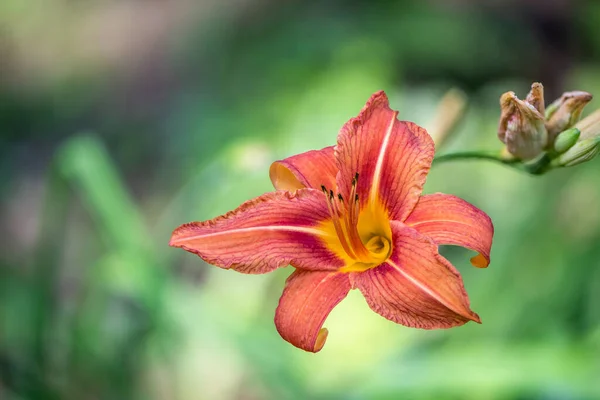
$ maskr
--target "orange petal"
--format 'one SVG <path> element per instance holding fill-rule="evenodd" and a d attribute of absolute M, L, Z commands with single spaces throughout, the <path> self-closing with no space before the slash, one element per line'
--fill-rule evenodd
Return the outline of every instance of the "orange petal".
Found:
<path fill-rule="evenodd" d="M 425 235 L 429 237 L 439 244 L 447 244 L 463 246 L 480 253 L 471 259 L 473 265 L 480 268 L 488 267 L 490 260 L 490 252 L 494 230 L 492 222 L 488 215 L 473 205 L 457 197 L 440 193 L 422 196 L 405 223 Z"/>
<path fill-rule="evenodd" d="M 462 325 L 470 320 L 480 322 L 479 316 L 470 310 L 469 301 L 461 276 L 447 260 L 438 254 L 436 245 L 431 240 L 398 222 L 391 221 L 394 242 L 394 251 L 389 260 L 380 266 L 354 275 L 354 283 L 364 295 L 370 308 L 387 319 L 406 326 L 428 329 L 445 328 Z"/>
<path fill-rule="evenodd" d="M 268 193 L 245 203 L 235 210 L 209 221 L 184 224 L 173 232 L 170 244 L 196 254 L 209 263 L 226 269 L 230 268 L 245 273 L 265 273 L 282 266 L 291 264 L 298 268 L 304 268 L 314 270 L 334 270 L 344 265 L 343 261 L 325 247 L 324 235 L 328 234 L 316 227 L 330 217 L 325 198 L 322 192 L 312 189 L 301 189 L 294 193 L 283 191 Z"/>
<path fill-rule="evenodd" d="M 355 173 L 359 174 L 357 193 L 363 206 L 367 200 L 373 205 L 378 197 L 387 210 L 391 219 L 403 221 L 408 215 L 418 200 L 434 155 L 434 144 L 428 133 L 414 123 L 396 120 L 397 112 L 390 110 L 388 99 L 384 92 L 380 91 L 373 95 L 357 117 L 347 122 L 339 133 L 336 154 L 337 161 L 340 172 L 337 177 L 338 189 L 346 198 L 349 194 Z"/>
<path fill-rule="evenodd" d="M 334 155 L 334 147 L 330 146 L 320 150 L 314 150 L 299 154 L 273 163 L 270 168 L 269 175 L 275 189 L 280 190 L 293 190 L 306 187 L 319 189 L 323 185 L 335 191 L 336 176 L 338 171 Z"/>
<path fill-rule="evenodd" d="M 336 272 L 295 270 L 288 279 L 277 309 L 275 317 L 275 324 L 278 331 L 283 338 L 295 346 L 309 352 L 319 352 L 324 344 L 328 333 L 327 329 L 322 327 L 327 317 L 331 311 L 340 301 L 344 299 L 351 288 L 348 274 Z"/>

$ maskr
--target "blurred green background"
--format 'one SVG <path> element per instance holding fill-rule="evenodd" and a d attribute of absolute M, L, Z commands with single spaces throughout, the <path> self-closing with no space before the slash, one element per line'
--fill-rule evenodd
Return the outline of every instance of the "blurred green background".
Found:
<path fill-rule="evenodd" d="M 456 86 L 468 94 L 469 108 L 457 131 L 438 151 L 501 148 L 496 136 L 499 94 L 512 89 L 524 98 L 532 81 L 544 82 L 547 103 L 566 90 L 586 90 L 600 97 L 600 1 L 498 0 L 331 1 L 323 2 L 256 0 L 85 0 L 1 0 L 0 5 L 0 249 L 0 399 L 534 399 L 600 399 L 600 160 L 534 177 L 486 162 L 456 162 L 434 166 L 425 189 L 459 195 L 489 213 L 496 227 L 491 266 L 484 271 L 470 267 L 468 250 L 448 247 L 442 251 L 462 272 L 472 305 L 484 322 L 445 331 L 420 331 L 396 325 L 371 312 L 357 291 L 335 309 L 326 323 L 330 333 L 326 347 L 315 356 L 296 349 L 278 337 L 272 319 L 289 267 L 268 275 L 248 276 L 211 267 L 195 256 L 167 246 L 171 231 L 182 222 L 209 219 L 236 207 L 240 202 L 271 190 L 267 169 L 273 160 L 333 144 L 339 127 L 356 114 L 374 91 L 385 89 L 400 117 L 430 127 L 442 94 Z M 599 107 L 597 99 L 588 106 L 587 113 Z"/>

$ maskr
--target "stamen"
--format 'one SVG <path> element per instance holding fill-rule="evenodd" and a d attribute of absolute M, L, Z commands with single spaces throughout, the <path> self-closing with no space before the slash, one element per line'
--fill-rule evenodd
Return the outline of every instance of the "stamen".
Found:
<path fill-rule="evenodd" d="M 338 201 L 339 199 L 338 209 L 340 213 L 340 217 L 341 215 L 342 217 L 347 214 L 347 208 L 342 195 L 338 193 Z"/>
<path fill-rule="evenodd" d="M 348 208 L 347 206 L 346 212 L 343 217 L 344 223 L 344 225 L 346 229 L 346 233 L 348 237 L 350 243 L 350 247 L 354 247 L 352 245 L 352 237 L 351 232 L 356 229 L 355 225 L 353 225 L 351 217 L 352 217 L 352 209 L 355 208 L 351 206 L 350 204 Z M 342 196 L 340 194 L 339 199 L 342 200 Z M 349 209 L 350 213 L 347 213 Z"/>
<path fill-rule="evenodd" d="M 349 199 L 357 198 L 359 196 L 356 192 L 358 173 L 357 173 L 353 179 L 352 183 L 352 187 Z M 351 225 L 355 225 L 357 221 L 354 220 L 358 218 L 355 218 L 355 208 L 352 204 L 348 204 L 349 211 L 348 220 L 349 218 Z"/>
<path fill-rule="evenodd" d="M 349 238 L 350 245 L 358 256 L 364 260 L 369 259 L 369 253 L 368 251 L 362 242 L 358 233 L 357 227 L 360 208 L 356 191 L 359 174 L 357 172 L 353 178 L 350 199 L 355 199 L 354 204 L 348 204 L 349 212 L 345 219 L 347 231 Z"/>
<path fill-rule="evenodd" d="M 333 224 L 340 239 L 342 246 L 348 255 L 352 258 L 357 259 L 357 254 L 352 244 L 352 236 L 349 236 L 349 232 L 352 232 L 352 226 L 348 226 L 348 219 L 341 211 L 337 202 L 332 201 L 332 206 L 334 215 L 333 220 Z M 340 219 L 344 221 L 346 231 L 344 232 Z"/>
<path fill-rule="evenodd" d="M 328 209 L 332 217 L 333 224 L 341 245 L 348 256 L 353 259 L 365 262 L 369 262 L 370 258 L 370 253 L 363 243 L 358 232 L 358 220 L 360 209 L 359 195 L 356 193 L 359 174 L 357 172 L 352 180 L 352 188 L 347 205 L 344 201 L 344 197 L 338 193 L 336 202 L 333 190 L 328 189 L 323 185 L 320 187 L 327 198 Z"/>
<path fill-rule="evenodd" d="M 328 191 L 324 185 L 322 185 L 322 189 L 325 195 L 328 196 L 328 202 L 327 200 L 328 209 L 332 217 L 332 221 L 337 235 L 340 241 L 342 247 L 348 256 L 354 259 L 357 258 L 351 247 L 348 242 L 344 231 L 341 225 L 340 221 L 341 213 L 334 200 L 333 190 Z"/>
<path fill-rule="evenodd" d="M 352 205 L 353 213 L 356 219 L 356 220 L 352 223 L 356 225 L 358 222 L 358 217 L 360 210 L 360 204 L 358 195 L 356 195 L 354 204 Z"/>

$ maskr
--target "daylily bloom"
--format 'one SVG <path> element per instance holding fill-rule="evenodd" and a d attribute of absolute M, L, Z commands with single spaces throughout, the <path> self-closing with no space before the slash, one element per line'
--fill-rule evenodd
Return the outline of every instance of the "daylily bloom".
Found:
<path fill-rule="evenodd" d="M 347 122 L 340 131 L 336 145 L 316 151 L 310 151 L 273 163 L 270 169 L 270 177 L 276 190 L 246 202 L 235 210 L 209 221 L 184 224 L 173 232 L 170 244 L 196 254 L 206 261 L 219 267 L 252 274 L 265 273 L 290 264 L 296 269 L 287 281 L 275 315 L 276 328 L 285 340 L 306 351 L 317 352 L 323 347 L 328 333 L 323 324 L 331 310 L 353 289 L 359 289 L 372 310 L 390 320 L 406 326 L 428 329 L 455 327 L 470 321 L 480 322 L 479 316 L 472 311 L 460 274 L 437 250 L 440 244 L 460 245 L 478 252 L 471 260 L 476 267 L 488 267 L 493 231 L 491 220 L 485 213 L 460 198 L 444 194 L 420 195 L 434 155 L 434 145 L 428 133 L 416 124 L 397 120 L 397 112 L 391 110 L 384 91 L 372 96 L 358 116 Z"/>

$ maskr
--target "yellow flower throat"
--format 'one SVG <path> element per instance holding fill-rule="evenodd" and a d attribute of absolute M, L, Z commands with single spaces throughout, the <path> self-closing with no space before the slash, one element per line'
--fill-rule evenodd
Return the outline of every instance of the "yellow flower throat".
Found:
<path fill-rule="evenodd" d="M 358 174 L 356 174 L 352 182 L 352 187 L 349 199 L 344 199 L 341 194 L 334 195 L 333 190 L 327 190 L 326 186 L 321 187 L 327 199 L 330 214 L 332 218 L 324 222 L 320 227 L 328 233 L 326 241 L 327 246 L 339 257 L 344 260 L 345 265 L 339 270 L 343 272 L 362 271 L 375 267 L 386 261 L 392 251 L 391 231 L 388 214 L 379 200 L 373 204 L 366 204 L 361 211 L 359 198 L 356 192 Z"/>

